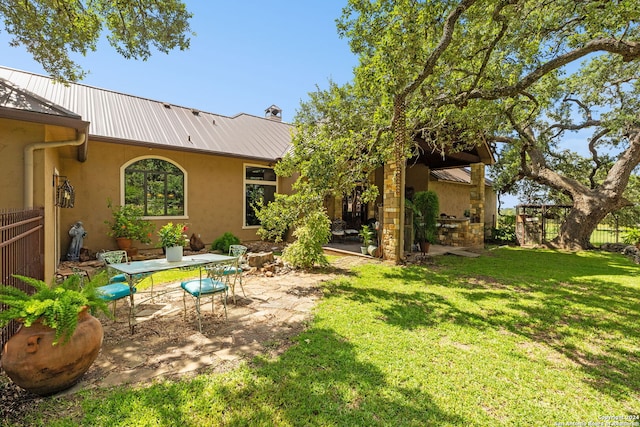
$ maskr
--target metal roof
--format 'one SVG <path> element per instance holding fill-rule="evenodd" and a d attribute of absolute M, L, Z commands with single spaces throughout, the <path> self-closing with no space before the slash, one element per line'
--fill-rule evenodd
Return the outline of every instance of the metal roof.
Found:
<path fill-rule="evenodd" d="M 31 112 L 71 118 L 80 119 L 80 116 L 68 110 L 34 94 L 15 86 L 10 82 L 0 77 L 0 107 L 26 111 Z"/>
<path fill-rule="evenodd" d="M 203 152 L 258 159 L 273 160 L 281 158 L 290 146 L 292 126 L 286 123 L 242 113 L 232 117 L 220 115 L 158 101 L 75 83 L 65 84 L 55 82 L 49 77 L 0 66 L 0 77 L 11 83 L 12 87 L 21 89 L 42 98 L 46 105 L 55 105 L 81 116 L 83 120 L 90 122 L 89 134 L 91 139 L 140 145 L 160 146 L 164 148 Z"/>
<path fill-rule="evenodd" d="M 444 181 L 458 183 L 471 184 L 471 174 L 469 168 L 452 168 L 448 169 L 430 170 L 430 175 L 439 181 Z M 485 179 L 485 185 L 491 185 L 492 181 L 488 179 Z"/>

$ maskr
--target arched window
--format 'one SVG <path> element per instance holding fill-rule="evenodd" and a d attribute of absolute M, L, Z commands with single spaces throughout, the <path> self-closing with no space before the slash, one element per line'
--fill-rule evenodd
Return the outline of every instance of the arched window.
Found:
<path fill-rule="evenodd" d="M 147 158 L 133 162 L 124 169 L 125 205 L 136 205 L 144 207 L 144 216 L 185 216 L 185 177 L 183 171 L 171 162 L 157 158 Z"/>

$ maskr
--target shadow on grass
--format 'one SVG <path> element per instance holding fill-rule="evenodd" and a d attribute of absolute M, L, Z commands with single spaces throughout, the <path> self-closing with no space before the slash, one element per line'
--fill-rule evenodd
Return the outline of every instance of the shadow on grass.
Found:
<path fill-rule="evenodd" d="M 585 381 L 600 392 L 616 397 L 637 393 L 640 388 L 640 356 L 634 343 L 640 342 L 640 293 L 639 288 L 615 282 L 615 278 L 637 274 L 639 268 L 622 257 L 614 254 L 596 254 L 589 256 L 550 251 L 519 253 L 497 251 L 492 258 L 453 261 L 451 265 L 431 270 L 417 266 L 386 270 L 378 285 L 367 285 L 374 281 L 362 280 L 368 284 L 356 284 L 348 280 L 334 282 L 328 288 L 327 297 L 342 295 L 361 304 L 371 304 L 381 313 L 378 318 L 394 326 L 409 330 L 446 323 L 452 323 L 481 331 L 488 329 L 497 330 L 504 329 L 560 352 L 583 370 Z M 508 268 L 501 268 L 500 263 L 517 263 Z M 606 276 L 613 277 L 612 281 L 601 280 Z"/>
<path fill-rule="evenodd" d="M 83 421 L 87 425 L 291 425 L 347 425 L 351 426 L 422 425 L 469 425 L 465 420 L 454 414 L 446 413 L 439 409 L 423 389 L 388 384 L 383 374 L 373 365 L 359 360 L 353 346 L 332 330 L 313 329 L 301 334 L 297 344 L 276 360 L 256 359 L 253 367 L 240 369 L 232 376 L 203 375 L 192 380 L 179 383 L 167 382 L 155 384 L 148 388 L 138 390 L 122 388 L 122 392 L 109 393 L 108 399 L 86 399 L 82 407 L 87 415 Z"/>

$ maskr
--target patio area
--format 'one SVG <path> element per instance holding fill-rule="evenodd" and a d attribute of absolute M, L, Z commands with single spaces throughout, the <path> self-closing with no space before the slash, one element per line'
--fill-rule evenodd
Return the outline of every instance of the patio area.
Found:
<path fill-rule="evenodd" d="M 270 277 L 259 274 L 245 275 L 244 287 L 247 296 L 243 297 L 240 285 L 236 286 L 237 303 L 233 304 L 230 294 L 227 305 L 229 319 L 225 321 L 223 305 L 216 295 L 215 312 L 211 311 L 209 299 L 201 305 L 203 316 L 202 334 L 198 330 L 193 299 L 187 298 L 187 319 L 183 315 L 183 297 L 178 282 L 155 287 L 159 291 L 171 290 L 136 307 L 136 326 L 134 335 L 129 333 L 126 302 L 119 301 L 116 321 L 100 316 L 104 331 L 104 340 L 99 357 L 77 384 L 62 394 L 73 393 L 83 389 L 149 382 L 155 380 L 208 372 L 217 372 L 229 370 L 259 354 L 278 355 L 289 347 L 291 338 L 303 330 L 316 302 L 321 296 L 320 283 L 331 279 L 348 267 L 360 263 L 377 261 L 369 257 L 342 257 L 332 264 L 332 269 L 325 273 L 311 273 L 292 271 Z"/>

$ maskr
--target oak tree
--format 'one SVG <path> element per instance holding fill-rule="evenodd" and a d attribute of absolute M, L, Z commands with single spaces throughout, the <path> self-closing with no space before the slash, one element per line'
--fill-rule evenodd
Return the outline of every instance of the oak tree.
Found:
<path fill-rule="evenodd" d="M 320 92 L 309 101 L 315 112 L 340 111 L 324 116 L 309 115 L 305 107 L 297 118 L 299 132 L 290 155 L 293 163 L 312 165 L 315 152 L 320 152 L 323 163 L 323 181 L 302 172 L 301 180 L 325 188 L 338 184 L 345 188 L 345 178 L 361 179 L 361 169 L 353 169 L 354 164 L 371 166 L 374 162 L 353 159 L 372 153 L 374 159 L 396 164 L 394 182 L 400 182 L 402 168 L 415 151 L 414 136 L 419 135 L 431 144 L 434 150 L 455 149 L 459 140 L 468 143 L 499 142 L 512 148 L 504 153 L 513 159 L 517 178 L 527 177 L 567 195 L 574 206 L 555 243 L 561 248 L 587 248 L 589 231 L 609 212 L 626 204 L 622 194 L 632 170 L 640 159 L 640 131 L 634 95 L 638 83 L 635 75 L 640 55 L 639 33 L 640 5 L 637 1 L 565 0 L 382 0 L 377 1 L 349 0 L 338 23 L 339 33 L 348 39 L 359 60 L 352 85 Z M 550 160 L 556 155 L 559 137 L 574 128 L 594 126 L 594 136 L 583 142 L 595 148 L 607 141 L 620 148 L 614 161 L 607 161 L 599 154 L 591 157 L 599 163 L 589 182 L 584 184 L 563 174 Z M 332 145 L 340 153 L 346 148 L 353 150 L 350 157 L 341 154 L 334 162 L 326 153 Z M 595 118 L 592 112 L 608 110 Z M 350 104 L 357 104 L 357 111 L 350 110 Z M 583 119 L 578 123 L 569 122 L 576 117 Z M 569 66 L 579 71 L 568 73 Z"/>
<path fill-rule="evenodd" d="M 97 42 L 105 31 L 109 42 L 123 57 L 144 60 L 149 59 L 153 49 L 165 53 L 177 48 L 181 50 L 188 49 L 191 35 L 189 20 L 192 15 L 181 0 L 145 0 L 129 1 L 93 0 L 0 0 L 0 18 L 3 22 L 5 31 L 12 35 L 11 46 L 22 45 L 44 69 L 48 73 L 58 80 L 76 81 L 82 79 L 85 73 L 82 69 L 70 56 L 75 53 L 83 55 L 96 50 Z"/>

